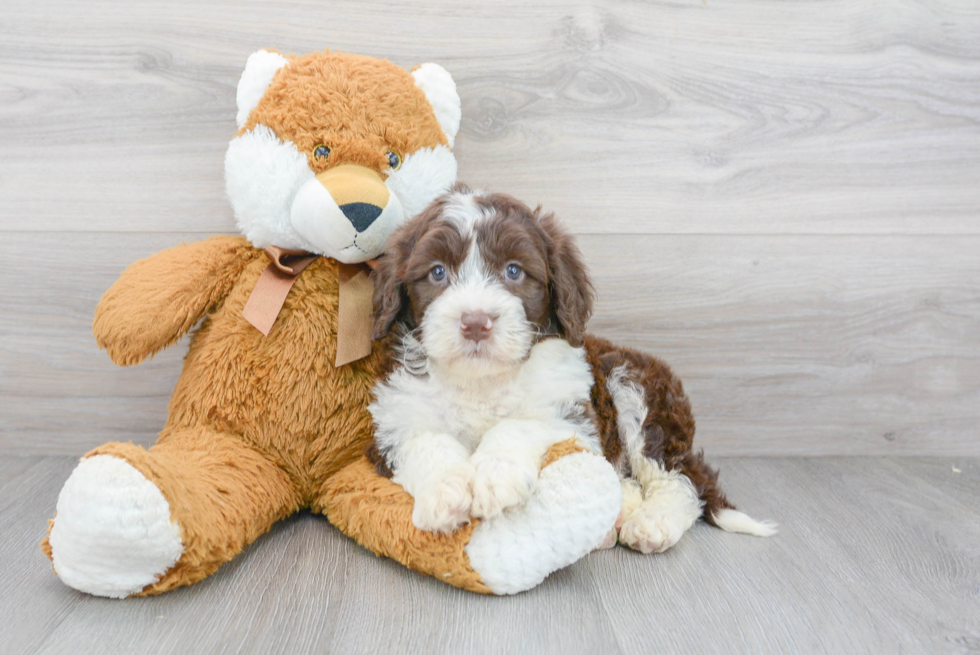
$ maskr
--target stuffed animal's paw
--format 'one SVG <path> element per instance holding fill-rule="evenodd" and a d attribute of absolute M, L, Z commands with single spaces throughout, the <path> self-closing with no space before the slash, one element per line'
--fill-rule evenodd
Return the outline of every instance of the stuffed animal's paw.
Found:
<path fill-rule="evenodd" d="M 477 518 L 486 519 L 497 515 L 510 507 L 523 504 L 531 494 L 538 476 L 537 462 L 493 456 L 481 457 L 477 455 L 472 458 L 476 471 L 473 487 L 472 515 Z"/>
<path fill-rule="evenodd" d="M 472 500 L 471 488 L 473 475 L 472 469 L 469 465 L 459 467 L 419 492 L 415 499 L 412 519 L 415 526 L 420 529 L 432 532 L 450 533 L 469 521 L 469 517 Z"/>
<path fill-rule="evenodd" d="M 179 526 L 171 520 L 170 507 L 157 486 L 125 460 L 109 455 L 98 455 L 82 460 L 65 483 L 57 502 L 57 512 L 49 538 L 54 569 L 61 579 L 71 587 L 94 595 L 122 598 L 137 592 L 154 582 L 180 558 L 184 550 Z"/>
<path fill-rule="evenodd" d="M 617 474 L 605 458 L 588 452 L 573 452 L 559 457 L 541 468 L 531 496 L 526 502 L 476 526 L 466 547 L 468 560 L 485 585 L 497 594 L 512 594 L 524 591 L 539 583 L 550 573 L 574 562 L 591 551 L 608 535 L 622 504 L 621 488 Z"/>

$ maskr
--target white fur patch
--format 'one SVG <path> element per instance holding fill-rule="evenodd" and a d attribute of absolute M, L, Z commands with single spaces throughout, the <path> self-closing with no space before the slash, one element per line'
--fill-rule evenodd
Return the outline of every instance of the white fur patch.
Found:
<path fill-rule="evenodd" d="M 622 521 L 633 515 L 643 504 L 643 494 L 642 489 L 638 482 L 631 478 L 621 478 L 622 487 L 623 501 L 618 528 L 621 527 Z"/>
<path fill-rule="evenodd" d="M 123 598 L 142 590 L 175 564 L 184 551 L 179 527 L 171 518 L 169 505 L 157 487 L 126 461 L 109 455 L 97 455 L 82 460 L 66 482 L 59 495 L 56 518 L 50 536 L 54 569 L 64 583 L 80 591 L 99 596 Z"/>
<path fill-rule="evenodd" d="M 759 521 L 739 511 L 725 508 L 714 513 L 713 518 L 718 527 L 726 531 L 764 537 L 774 536 L 778 531 L 778 525 L 771 521 Z"/>
<path fill-rule="evenodd" d="M 548 339 L 536 345 L 525 363 L 517 371 L 493 380 L 448 377 L 438 369 L 430 369 L 427 375 L 419 376 L 402 367 L 395 370 L 387 380 L 374 387 L 375 402 L 368 406 L 375 423 L 375 438 L 382 452 L 391 453 L 390 461 L 400 470 L 402 450 L 419 448 L 416 437 L 434 435 L 428 439 L 439 439 L 427 461 L 423 455 L 417 458 L 425 470 L 440 469 L 442 460 L 451 455 L 458 459 L 466 459 L 475 451 L 486 433 L 505 420 L 540 422 L 543 428 L 517 429 L 514 438 L 535 449 L 539 458 L 550 445 L 574 436 L 593 452 L 600 453 L 601 449 L 594 425 L 584 417 L 568 417 L 570 407 L 588 401 L 592 382 L 591 372 L 582 348 L 573 348 L 564 340 Z M 410 493 L 414 493 L 408 482 L 400 481 Z"/>
<path fill-rule="evenodd" d="M 522 504 L 530 496 L 538 477 L 540 458 L 520 451 L 529 431 L 526 427 L 529 422 L 523 422 L 514 426 L 502 422 L 482 437 L 481 446 L 471 459 L 476 471 L 472 484 L 473 492 L 472 515 L 477 518 L 486 519 L 498 515 L 508 508 Z M 489 444 L 497 433 L 503 433 L 495 446 Z"/>
<path fill-rule="evenodd" d="M 460 379 L 500 375 L 518 366 L 527 357 L 536 327 L 527 321 L 521 299 L 506 290 L 499 281 L 486 274 L 477 246 L 473 245 L 459 272 L 459 277 L 429 305 L 421 322 L 421 342 L 430 361 L 430 370 L 435 366 Z M 482 311 L 493 317 L 493 328 L 489 338 L 478 342 L 467 339 L 459 328 L 463 313 Z"/>
<path fill-rule="evenodd" d="M 330 257 L 349 264 L 362 262 L 376 257 L 382 253 L 387 238 L 405 219 L 401 204 L 396 194 L 390 194 L 382 213 L 364 230 L 359 233 L 337 204 L 326 187 L 314 178 L 303 183 L 291 204 L 290 219 L 292 226 L 301 237 L 314 246 L 313 252 Z"/>
<path fill-rule="evenodd" d="M 283 142 L 269 127 L 259 124 L 253 129 L 235 138 L 230 142 L 225 159 L 225 172 L 226 190 L 240 231 L 257 249 L 273 246 L 316 252 L 316 247 L 297 233 L 291 223 L 291 207 L 297 192 L 307 182 L 315 179 L 306 156 L 291 142 Z"/>
<path fill-rule="evenodd" d="M 624 503 L 621 518 L 620 542 L 644 553 L 661 552 L 674 545 L 701 515 L 703 503 L 689 478 L 678 471 L 668 471 L 658 462 L 644 456 L 643 451 L 645 441 L 642 426 L 648 412 L 643 391 L 636 383 L 628 379 L 629 371 L 625 364 L 613 369 L 607 379 L 607 385 L 617 410 L 617 429 L 626 446 L 626 454 L 632 475 L 639 487 L 639 496 L 634 487 L 624 488 Z"/>
<path fill-rule="evenodd" d="M 621 503 L 620 485 L 615 472 L 601 456 L 582 452 L 563 457 L 542 470 L 533 493 L 526 503 L 480 523 L 475 529 L 465 549 L 472 567 L 481 577 L 482 582 L 497 594 L 514 594 L 532 588 L 553 572 L 575 562 L 603 542 L 615 520 Z"/>
<path fill-rule="evenodd" d="M 440 145 L 433 148 L 423 148 L 406 156 L 400 168 L 396 171 L 389 172 L 386 183 L 393 195 L 397 196 L 401 202 L 406 220 L 416 216 L 436 198 L 449 190 L 456 180 L 457 172 L 457 162 L 450 149 Z"/>
<path fill-rule="evenodd" d="M 602 451 L 593 423 L 575 410 L 588 401 L 593 379 L 583 350 L 556 338 L 537 343 L 524 363 L 517 370 L 490 379 L 447 376 L 443 370 L 429 366 L 426 375 L 418 376 L 406 368 L 397 368 L 386 382 L 375 385 L 376 401 L 368 407 L 374 419 L 376 443 L 394 472 L 393 479 L 417 500 L 413 518 L 419 528 L 442 532 L 450 531 L 462 522 L 463 500 L 470 515 L 488 519 L 524 502 L 535 489 L 541 459 L 551 445 L 574 437 L 598 455 Z M 463 496 L 458 479 L 468 471 L 471 496 Z"/>
<path fill-rule="evenodd" d="M 243 127 L 247 121 L 250 113 L 258 104 L 273 80 L 277 71 L 289 63 L 281 54 L 260 50 L 250 55 L 238 84 L 236 94 L 236 101 L 237 109 L 236 122 L 239 129 Z"/>
<path fill-rule="evenodd" d="M 626 378 L 628 370 L 625 363 L 613 369 L 607 377 L 606 385 L 613 399 L 617 412 L 617 429 L 620 437 L 627 446 L 627 456 L 631 467 L 634 460 L 642 458 L 644 438 L 642 427 L 648 412 L 643 391 L 639 386 Z"/>
<path fill-rule="evenodd" d="M 413 511 L 413 524 L 419 529 L 433 532 L 450 533 L 463 524 L 468 523 L 472 501 L 471 487 L 474 474 L 473 467 L 464 461 L 454 463 L 448 468 L 444 468 L 440 476 L 429 476 L 426 484 L 412 484 L 416 489 Z M 421 481 L 411 480 L 416 483 Z"/>
<path fill-rule="evenodd" d="M 662 552 L 676 544 L 683 535 L 702 514 L 702 503 L 695 488 L 687 476 L 675 471 L 665 471 L 661 468 L 660 478 L 652 478 L 648 472 L 641 484 L 643 501 L 629 516 L 623 515 L 619 538 L 619 542 L 643 553 Z"/>
<path fill-rule="evenodd" d="M 412 73 L 416 85 L 423 91 L 431 106 L 438 122 L 451 148 L 460 127 L 461 113 L 461 103 L 453 78 L 443 67 L 433 63 L 426 63 L 417 67 Z"/>

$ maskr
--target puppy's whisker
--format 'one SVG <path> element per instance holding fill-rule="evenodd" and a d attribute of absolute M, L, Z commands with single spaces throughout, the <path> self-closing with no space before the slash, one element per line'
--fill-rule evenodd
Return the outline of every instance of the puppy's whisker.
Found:
<path fill-rule="evenodd" d="M 403 328 L 403 333 L 395 348 L 397 360 L 405 370 L 415 377 L 422 377 L 428 375 L 428 358 L 421 340 L 421 327 L 410 330 Z"/>

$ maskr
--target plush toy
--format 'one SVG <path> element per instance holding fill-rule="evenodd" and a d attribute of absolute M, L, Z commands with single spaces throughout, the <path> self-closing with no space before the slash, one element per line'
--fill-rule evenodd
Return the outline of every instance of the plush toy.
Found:
<path fill-rule="evenodd" d="M 621 492 L 616 475 L 606 462 L 569 442 L 553 448 L 543 462 L 538 487 L 527 504 L 486 522 L 474 522 L 447 536 L 421 532 L 411 524 L 412 499 L 401 488 L 375 473 L 364 453 L 372 438 L 368 406 L 374 384 L 385 373 L 389 344 L 369 342 L 371 285 L 364 262 L 379 256 L 388 234 L 456 181 L 456 163 L 451 150 L 460 122 L 460 104 L 452 77 L 436 64 L 423 64 L 410 73 L 384 60 L 327 52 L 294 57 L 263 50 L 250 56 L 237 90 L 238 132 L 228 148 L 225 165 L 227 190 L 242 236 L 217 237 L 172 248 L 131 265 L 102 298 L 93 323 L 97 341 L 119 365 L 134 365 L 173 343 L 198 324 L 170 403 L 169 417 L 155 445 L 147 450 L 131 443 L 108 443 L 86 454 L 64 485 L 43 547 L 61 581 L 81 591 L 108 597 L 155 594 L 204 579 L 283 518 L 304 507 L 317 512 L 367 548 L 452 585 L 483 593 L 514 593 L 536 585 L 549 573 L 575 561 L 601 542 L 620 512 Z"/>

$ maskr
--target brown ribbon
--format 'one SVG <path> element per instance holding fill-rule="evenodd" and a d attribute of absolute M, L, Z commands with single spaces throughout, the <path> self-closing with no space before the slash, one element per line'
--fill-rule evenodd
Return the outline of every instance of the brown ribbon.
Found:
<path fill-rule="evenodd" d="M 339 367 L 367 356 L 372 352 L 371 327 L 373 286 L 369 276 L 369 264 L 345 264 L 338 262 L 339 292 L 337 352 L 335 366 Z M 271 261 L 259 278 L 242 312 L 243 317 L 267 337 L 291 288 L 301 272 L 320 256 L 301 251 L 284 249 L 272 246 L 264 251 Z"/>

